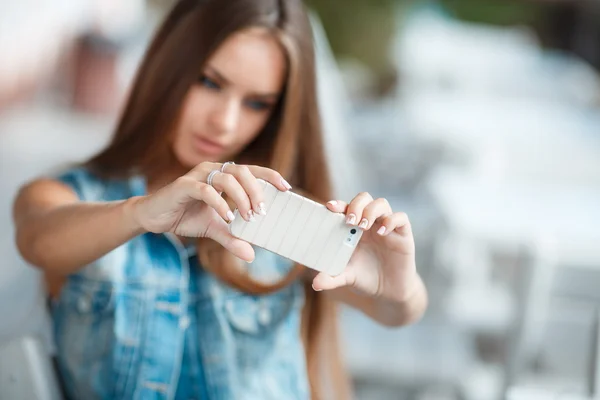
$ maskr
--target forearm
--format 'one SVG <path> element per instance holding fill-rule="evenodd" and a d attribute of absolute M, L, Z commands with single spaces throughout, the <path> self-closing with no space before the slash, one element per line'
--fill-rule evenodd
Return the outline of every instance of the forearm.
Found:
<path fill-rule="evenodd" d="M 42 211 L 26 216 L 17 222 L 17 244 L 23 258 L 32 264 L 52 274 L 65 275 L 72 273 L 99 258 L 143 232 L 143 230 L 135 220 L 131 209 L 135 198 L 124 201 L 97 203 L 77 203 L 69 204 Z"/>

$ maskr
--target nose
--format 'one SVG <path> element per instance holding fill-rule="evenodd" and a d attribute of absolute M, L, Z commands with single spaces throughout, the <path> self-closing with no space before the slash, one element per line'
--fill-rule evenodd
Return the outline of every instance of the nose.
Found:
<path fill-rule="evenodd" d="M 224 98 L 215 104 L 211 114 L 211 124 L 217 133 L 222 134 L 230 133 L 235 131 L 238 125 L 241 111 L 241 104 L 236 98 Z"/>

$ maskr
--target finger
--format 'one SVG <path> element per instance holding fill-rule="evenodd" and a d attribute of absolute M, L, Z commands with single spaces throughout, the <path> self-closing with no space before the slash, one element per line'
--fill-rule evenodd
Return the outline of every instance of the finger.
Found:
<path fill-rule="evenodd" d="M 216 241 L 237 257 L 247 262 L 251 262 L 254 260 L 255 256 L 254 250 L 250 244 L 231 235 L 225 222 L 221 221 L 216 221 L 216 223 L 210 225 L 206 232 L 206 236 Z"/>
<path fill-rule="evenodd" d="M 411 227 L 409 219 L 406 213 L 402 212 L 397 212 L 390 215 L 386 216 L 382 218 L 378 222 L 380 226 L 378 229 L 377 233 L 382 236 L 386 236 L 395 231 L 401 234 L 411 234 Z"/>
<path fill-rule="evenodd" d="M 286 191 L 291 189 L 291 185 L 276 171 L 269 168 L 262 167 L 258 166 L 248 166 L 251 173 L 256 177 L 264 180 L 272 184 L 281 191 Z"/>
<path fill-rule="evenodd" d="M 340 200 L 332 200 L 326 203 L 326 207 L 331 211 L 338 213 L 345 213 L 348 206 L 349 205 L 345 202 Z"/>
<path fill-rule="evenodd" d="M 350 225 L 358 225 L 362 228 L 364 227 L 366 222 L 363 219 L 363 212 L 366 206 L 372 202 L 373 200 L 372 196 L 368 193 L 364 192 L 359 194 L 352 200 L 348 206 L 346 214 L 347 216 L 346 223 Z"/>
<path fill-rule="evenodd" d="M 362 229 L 367 230 L 371 228 L 377 219 L 383 216 L 387 216 L 392 214 L 392 209 L 388 201 L 384 198 L 380 198 L 373 201 L 366 206 L 363 212 L 362 220 L 360 225 L 359 225 Z"/>
<path fill-rule="evenodd" d="M 250 221 L 252 218 L 251 209 L 251 203 L 247 193 L 235 176 L 227 173 L 217 173 L 212 180 L 212 186 L 217 190 L 226 193 L 229 198 L 235 203 L 240 213 L 246 221 Z"/>
<path fill-rule="evenodd" d="M 264 197 L 264 192 L 261 184 L 246 165 L 227 165 L 227 171 L 236 178 L 246 192 L 250 202 L 250 207 L 253 213 L 264 214 L 265 210 Z M 253 218 L 253 215 L 248 215 Z"/>
<path fill-rule="evenodd" d="M 353 286 L 354 282 L 353 276 L 349 272 L 345 271 L 341 274 L 336 276 L 331 276 L 324 272 L 320 272 L 313 280 L 312 286 L 315 291 L 330 290 L 342 287 L 349 286 Z"/>
<path fill-rule="evenodd" d="M 220 170 L 222 164 L 220 163 L 206 162 L 202 162 L 195 167 L 186 174 L 186 176 L 190 177 L 198 181 L 202 182 L 206 182 L 207 178 L 211 171 L 216 170 Z M 229 167 L 226 168 L 229 169 Z"/>
<path fill-rule="evenodd" d="M 183 188 L 188 196 L 193 199 L 205 202 L 209 206 L 213 208 L 225 221 L 230 221 L 234 220 L 234 214 L 225 200 L 214 188 L 207 184 L 191 179 L 178 178 L 179 183 Z"/>

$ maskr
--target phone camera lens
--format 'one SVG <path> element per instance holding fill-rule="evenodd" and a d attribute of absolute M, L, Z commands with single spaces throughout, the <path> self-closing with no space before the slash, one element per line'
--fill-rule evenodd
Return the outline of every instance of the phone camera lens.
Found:
<path fill-rule="evenodd" d="M 351 231 L 351 234 L 356 234 L 357 230 L 355 229 L 351 229 L 350 233 Z"/>

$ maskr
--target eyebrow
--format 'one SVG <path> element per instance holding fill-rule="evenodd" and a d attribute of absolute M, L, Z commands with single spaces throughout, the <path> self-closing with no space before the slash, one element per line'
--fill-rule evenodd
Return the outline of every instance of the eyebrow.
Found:
<path fill-rule="evenodd" d="M 225 84 L 231 84 L 231 81 L 222 74 L 216 69 L 213 67 L 207 64 L 206 68 L 210 73 L 214 74 L 217 78 L 219 80 Z M 251 96 L 266 99 L 276 99 L 279 97 L 279 93 L 251 93 Z"/>

